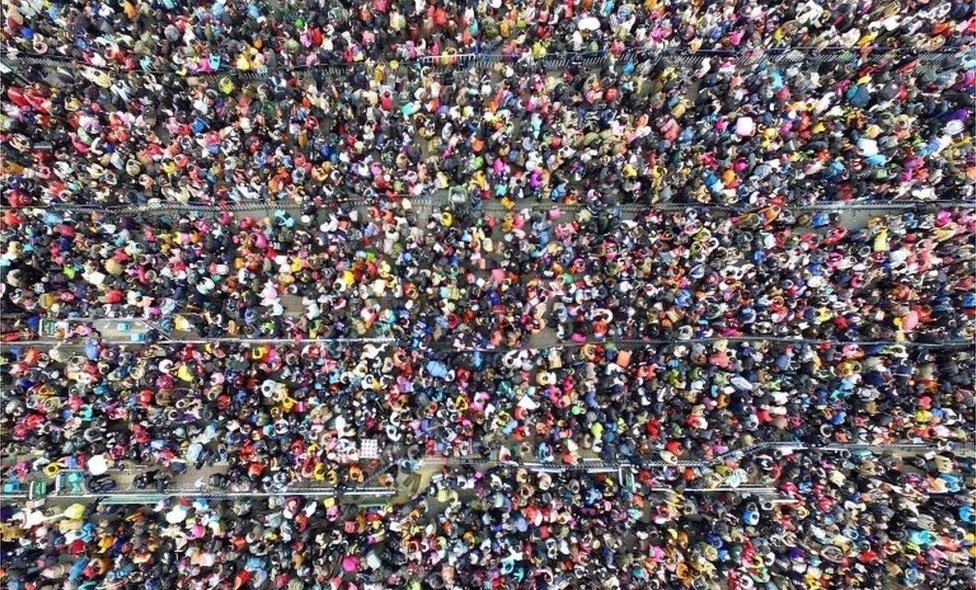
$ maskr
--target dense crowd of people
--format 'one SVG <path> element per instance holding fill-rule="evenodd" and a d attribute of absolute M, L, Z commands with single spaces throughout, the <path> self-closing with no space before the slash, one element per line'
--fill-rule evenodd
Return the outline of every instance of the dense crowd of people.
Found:
<path fill-rule="evenodd" d="M 347 8 L 233 6 L 223 2 L 194 9 L 161 3 L 38 6 L 24 1 L 7 18 L 5 41 L 34 56 L 40 44 L 66 61 L 59 66 L 25 65 L 7 88 L 5 141 L 6 199 L 10 205 L 74 204 L 311 202 L 317 198 L 429 198 L 449 190 L 511 206 L 521 201 L 594 204 L 670 202 L 755 206 L 777 202 L 972 199 L 976 165 L 971 137 L 975 55 L 965 42 L 976 30 L 972 6 L 955 1 L 898 13 L 896 5 L 815 4 L 794 15 L 788 7 L 754 2 L 604 4 L 482 3 L 438 20 L 451 7 L 383 1 L 348 21 L 339 16 Z M 519 54 L 487 68 L 457 64 L 425 65 L 414 58 L 445 52 L 457 35 L 447 30 L 471 27 L 465 49 Z M 597 67 L 538 68 L 526 56 L 592 47 L 608 50 Z M 769 54 L 741 63 L 742 54 L 695 52 L 696 60 L 680 61 L 696 50 L 778 46 L 838 49 L 818 57 L 805 50 L 788 60 Z M 376 22 L 408 13 L 415 23 L 381 33 Z M 294 68 L 309 63 L 356 63 L 342 71 Z M 205 70 L 257 73 L 195 76 Z M 428 26 L 445 40 L 433 42 Z M 358 34 L 338 24 L 364 27 Z M 659 47 L 679 52 L 661 56 Z"/>
<path fill-rule="evenodd" d="M 228 463 L 228 480 L 242 489 L 276 489 L 291 481 L 307 480 L 354 485 L 364 481 L 375 461 L 359 461 L 349 447 L 361 439 L 378 439 L 393 458 L 418 459 L 427 456 L 470 456 L 485 448 L 515 445 L 518 454 L 547 463 L 578 466 L 584 456 L 637 463 L 717 460 L 757 443 L 789 441 L 813 445 L 851 443 L 878 445 L 906 442 L 967 446 L 973 414 L 973 362 L 968 350 L 908 350 L 902 346 L 827 346 L 721 341 L 628 348 L 598 345 L 490 354 L 409 350 L 391 345 L 382 350 L 373 345 L 329 346 L 166 345 L 126 349 L 115 344 L 92 348 L 85 354 L 12 347 L 19 359 L 6 369 L 13 381 L 3 417 L 8 449 L 27 456 L 33 448 L 47 453 L 15 465 L 22 477 L 34 470 L 84 467 L 92 457 L 114 464 L 160 465 L 176 471 Z"/>
<path fill-rule="evenodd" d="M 972 209 L 945 209 L 875 217 L 864 227 L 847 228 L 838 214 L 797 217 L 773 207 L 749 214 L 650 211 L 635 216 L 585 209 L 491 213 L 438 209 L 426 217 L 398 207 L 339 208 L 307 208 L 302 214 L 279 211 L 263 219 L 231 216 L 116 217 L 8 212 L 7 238 L 0 263 L 6 271 L 2 294 L 12 331 L 35 333 L 42 317 L 136 317 L 159 322 L 163 330 L 179 325 L 209 337 L 345 338 L 389 337 L 413 344 L 445 343 L 457 347 L 520 347 L 548 329 L 561 341 L 757 336 L 802 337 L 850 341 L 907 340 L 941 342 L 972 338 L 976 324 L 971 238 L 976 222 Z"/>
<path fill-rule="evenodd" d="M 974 96 L 976 15 L 970 2 L 841 2 L 542 0 L 307 2 L 135 0 L 64 3 L 17 0 L 5 7 L 2 25 L 0 304 L 4 502 L 0 506 L 0 581 L 7 590 L 502 588 L 969 588 L 976 557 L 973 433 L 976 317 Z M 77 485 L 94 497 L 20 497 L 9 496 L 36 481 Z M 120 473 L 138 473 L 139 506 L 108 502 Z M 125 324 L 140 340 L 126 342 L 104 330 L 106 319 Z"/>
<path fill-rule="evenodd" d="M 515 59 L 552 53 L 590 51 L 617 54 L 630 50 L 732 50 L 801 47 L 874 47 L 932 50 L 962 46 L 976 30 L 972 5 L 962 1 L 893 3 L 802 2 L 791 6 L 760 0 L 687 2 L 672 0 L 638 2 L 581 0 L 568 2 L 480 0 L 460 5 L 437 1 L 377 0 L 366 5 L 319 2 L 190 3 L 171 1 L 44 4 L 35 0 L 24 0 L 12 5 L 4 24 L 4 40 L 25 53 L 73 58 L 91 65 L 128 71 L 182 69 L 189 73 L 265 70 L 335 64 L 408 61 L 421 57 L 477 53 L 500 53 Z"/>
<path fill-rule="evenodd" d="M 968 487 L 972 482 L 972 462 L 959 466 L 948 456 L 901 458 L 802 453 L 779 457 L 763 456 L 745 467 L 785 495 L 776 501 L 727 494 L 661 493 L 645 485 L 625 486 L 615 475 L 549 474 L 503 468 L 456 469 L 433 484 L 427 492 L 402 504 L 368 508 L 294 496 L 235 500 L 206 498 L 169 500 L 143 507 L 75 504 L 46 513 L 32 507 L 4 507 L 5 576 L 10 588 L 65 586 L 73 588 L 358 588 L 708 588 L 967 587 L 974 543 L 972 503 L 946 491 L 963 485 L 954 473 L 965 469 Z"/>

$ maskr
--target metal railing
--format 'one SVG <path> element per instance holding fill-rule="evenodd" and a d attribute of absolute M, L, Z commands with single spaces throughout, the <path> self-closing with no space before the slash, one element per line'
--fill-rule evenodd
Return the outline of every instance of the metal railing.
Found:
<path fill-rule="evenodd" d="M 764 62 L 783 64 L 807 63 L 812 64 L 849 62 L 859 57 L 882 60 L 905 56 L 932 61 L 973 51 L 969 46 L 934 48 L 872 46 L 858 47 L 828 47 L 794 46 L 789 47 L 763 47 L 728 50 L 723 49 L 657 48 L 630 48 L 615 52 L 605 49 L 585 51 L 564 51 L 550 52 L 538 57 L 527 51 L 516 53 L 486 52 L 457 52 L 398 59 L 406 66 L 486 68 L 499 63 L 516 64 L 524 67 L 563 71 L 574 68 L 586 69 L 610 66 L 632 60 L 664 62 L 676 67 L 697 67 L 709 58 L 748 67 Z M 93 64 L 68 56 L 24 52 L 15 47 L 5 46 L 3 50 L 6 67 L 13 71 L 25 67 L 60 68 L 69 75 L 84 67 L 120 76 L 139 75 L 171 75 L 183 78 L 207 78 L 229 76 L 239 80 L 255 80 L 304 72 L 314 72 L 334 76 L 344 75 L 352 70 L 390 63 L 390 58 L 364 60 L 355 62 L 323 63 L 284 66 L 271 68 L 263 66 L 250 70 L 222 67 L 208 71 L 190 71 L 184 67 L 127 69 Z"/>
<path fill-rule="evenodd" d="M 657 202 L 641 203 L 627 202 L 621 203 L 611 202 L 596 204 L 575 202 L 567 203 L 555 201 L 529 200 L 514 201 L 510 207 L 494 200 L 471 201 L 459 200 L 448 197 L 429 197 L 399 194 L 394 196 L 380 195 L 368 197 L 344 197 L 326 198 L 325 202 L 351 203 L 362 206 L 381 205 L 392 205 L 408 199 L 412 206 L 463 208 L 474 210 L 497 211 L 546 210 L 550 209 L 573 210 L 585 208 L 593 210 L 614 210 L 623 213 L 639 213 L 647 211 L 670 211 L 703 210 L 745 214 L 759 212 L 771 206 L 790 212 L 823 211 L 835 212 L 852 211 L 894 211 L 976 207 L 976 201 L 954 200 L 831 201 L 819 203 L 795 204 L 742 204 Z M 47 203 L 40 205 L 23 205 L 9 209 L 25 211 L 62 211 L 66 212 L 129 215 L 147 214 L 162 215 L 184 212 L 201 214 L 246 213 L 274 211 L 302 211 L 308 204 L 289 201 L 258 201 L 256 202 L 198 203 L 165 202 L 141 204 L 105 204 Z"/>
<path fill-rule="evenodd" d="M 708 344 L 720 342 L 731 343 L 747 343 L 772 342 L 788 344 L 817 346 L 822 345 L 830 346 L 887 347 L 900 346 L 916 348 L 971 348 L 975 342 L 970 339 L 953 339 L 934 342 L 879 340 L 851 341 L 781 336 L 747 336 L 727 337 L 715 336 L 713 337 L 693 337 L 686 339 L 622 339 L 588 340 L 583 342 L 561 341 L 551 345 L 514 347 L 501 347 L 457 346 L 447 343 L 421 346 L 421 350 L 440 350 L 454 352 L 511 352 L 525 350 L 550 350 L 556 348 L 577 348 L 585 346 L 611 346 L 622 348 L 700 344 Z"/>
<path fill-rule="evenodd" d="M 154 341 L 114 340 L 98 339 L 97 343 L 112 346 L 132 346 L 203 345 L 238 344 L 258 346 L 262 345 L 287 344 L 301 345 L 318 343 L 325 344 L 387 344 L 397 342 L 394 338 L 373 337 L 355 338 L 259 338 L 213 337 L 215 338 L 166 338 Z M 33 346 L 39 347 L 50 346 L 83 346 L 86 342 L 74 342 L 70 340 L 34 340 L 3 341 L 0 346 L 6 347 Z"/>
<path fill-rule="evenodd" d="M 96 344 L 125 347 L 184 345 L 205 345 L 238 344 L 252 346 L 286 344 L 300 345 L 313 343 L 332 344 L 396 344 L 417 350 L 462 353 L 500 353 L 520 351 L 536 351 L 589 346 L 611 346 L 619 348 L 630 348 L 719 343 L 755 343 L 770 342 L 787 344 L 817 346 L 842 346 L 851 345 L 863 348 L 878 347 L 897 347 L 929 349 L 970 348 L 975 344 L 972 339 L 951 339 L 938 342 L 879 340 L 837 340 L 782 336 L 754 336 L 724 337 L 717 336 L 684 339 L 647 339 L 643 340 L 623 339 L 611 339 L 580 342 L 562 341 L 552 344 L 536 346 L 506 347 L 460 346 L 449 343 L 421 344 L 417 347 L 411 338 L 376 337 L 324 338 L 248 338 L 226 337 L 200 338 L 163 338 L 155 341 L 96 339 Z M 7 349 L 21 347 L 81 347 L 91 339 L 86 338 L 82 341 L 46 339 L 14 340 L 0 343 L 0 347 Z"/>
<path fill-rule="evenodd" d="M 572 465 L 543 461 L 501 460 L 478 456 L 460 457 L 423 457 L 415 462 L 415 471 L 425 467 L 451 467 L 469 466 L 478 469 L 524 469 L 537 472 L 570 474 L 574 473 L 591 475 L 613 473 L 622 481 L 626 470 L 632 473 L 636 470 L 656 468 L 710 467 L 731 459 L 767 450 L 782 450 L 799 453 L 808 451 L 833 453 L 838 452 L 872 454 L 895 453 L 917 454 L 938 453 L 976 459 L 976 449 L 948 449 L 928 444 L 912 443 L 891 443 L 887 444 L 855 443 L 815 445 L 787 441 L 757 443 L 743 448 L 728 451 L 710 460 L 648 461 L 607 461 L 596 459 L 585 459 L 578 464 Z M 277 490 L 219 490 L 207 485 L 199 487 L 177 486 L 159 490 L 128 487 L 101 492 L 92 492 L 85 486 L 78 470 L 63 470 L 57 474 L 53 491 L 47 498 L 73 500 L 112 498 L 117 504 L 125 501 L 154 502 L 164 498 L 181 497 L 237 498 L 290 496 L 376 498 L 397 496 L 398 490 L 387 487 L 370 485 L 374 478 L 370 478 L 361 485 L 345 487 L 325 486 L 310 482 L 295 482 Z M 650 486 L 646 490 L 658 492 L 718 493 L 759 493 L 776 494 L 775 488 L 752 484 L 743 484 L 737 486 L 689 487 Z M 23 487 L 41 479 L 34 478 L 0 494 L 0 500 L 9 501 L 27 500 L 29 495 Z M 110 472 L 113 476 L 130 479 L 141 470 L 124 469 Z M 395 463 L 389 461 L 376 472 L 380 474 L 389 470 Z M 72 474 L 76 475 L 74 484 L 69 486 L 64 483 Z"/>
<path fill-rule="evenodd" d="M 450 466 L 467 465 L 471 466 L 524 468 L 529 470 L 575 472 L 579 471 L 592 472 L 600 472 L 618 469 L 622 467 L 642 469 L 660 467 L 709 467 L 734 459 L 764 451 L 815 452 L 884 454 L 891 453 L 945 453 L 969 458 L 976 457 L 976 451 L 948 449 L 929 444 L 911 443 L 838 443 L 818 445 L 790 441 L 757 443 L 738 449 L 732 449 L 707 460 L 677 460 L 672 462 L 660 460 L 636 460 L 608 461 L 596 459 L 583 459 L 580 463 L 571 465 L 556 462 L 489 459 L 478 456 L 464 457 L 426 457 L 418 461 L 423 465 L 437 465 Z"/>
<path fill-rule="evenodd" d="M 516 64 L 548 70 L 564 71 L 574 68 L 594 68 L 614 65 L 631 60 L 666 62 L 669 66 L 684 67 L 696 67 L 712 59 L 747 67 L 756 65 L 764 61 L 783 65 L 802 63 L 813 64 L 849 62 L 858 57 L 871 56 L 876 59 L 883 60 L 908 55 L 915 56 L 923 60 L 934 60 L 972 50 L 968 47 L 931 49 L 870 46 L 866 47 L 829 47 L 795 46 L 778 48 L 750 48 L 730 50 L 670 48 L 629 48 L 616 53 L 606 50 L 567 52 L 552 52 L 536 58 L 529 51 L 517 54 L 491 53 L 449 53 L 418 57 L 413 62 L 426 66 L 477 67 L 489 67 L 498 63 Z"/>

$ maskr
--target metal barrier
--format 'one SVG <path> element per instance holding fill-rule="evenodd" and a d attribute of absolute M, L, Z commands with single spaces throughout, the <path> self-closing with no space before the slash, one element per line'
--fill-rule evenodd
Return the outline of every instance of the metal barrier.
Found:
<path fill-rule="evenodd" d="M 495 460 L 476 456 L 462 457 L 424 457 L 416 462 L 417 469 L 427 466 L 470 466 L 480 469 L 524 469 L 536 472 L 572 474 L 615 474 L 621 483 L 630 486 L 634 485 L 634 472 L 644 469 L 659 468 L 710 467 L 730 459 L 765 450 L 787 450 L 791 452 L 841 452 L 874 454 L 887 453 L 939 453 L 976 459 L 976 449 L 945 449 L 931 445 L 907 443 L 873 444 L 861 443 L 813 445 L 797 442 L 763 442 L 727 452 L 710 460 L 694 461 L 605 461 L 597 459 L 584 459 L 580 464 L 570 465 L 539 461 Z M 37 477 L 26 482 L 12 481 L 5 484 L 0 500 L 17 501 L 46 497 L 52 499 L 77 500 L 105 499 L 110 503 L 152 503 L 166 498 L 185 497 L 233 498 L 287 496 L 376 498 L 387 498 L 397 495 L 397 490 L 370 484 L 375 480 L 373 476 L 357 487 L 329 487 L 310 482 L 295 482 L 279 490 L 218 490 L 206 486 L 199 488 L 175 487 L 160 491 L 130 487 L 102 492 L 93 492 L 86 487 L 82 470 L 63 470 L 54 476 L 52 492 L 50 486 L 34 487 L 35 482 L 48 482 L 49 478 Z M 655 492 L 717 493 L 723 492 L 740 493 L 774 494 L 776 490 L 767 486 L 745 484 L 738 486 L 697 487 L 677 488 L 661 486 L 645 488 Z M 140 470 L 119 470 L 110 473 L 123 478 L 136 474 Z M 382 474 L 395 465 L 395 461 L 387 461 L 374 475 Z"/>
<path fill-rule="evenodd" d="M 237 491 L 211 490 L 191 488 L 176 488 L 158 492 L 143 490 L 116 490 L 99 493 L 88 492 L 79 494 L 56 494 L 48 497 L 63 499 L 114 499 L 117 504 L 119 500 L 141 498 L 172 498 L 176 497 L 237 498 L 297 496 L 312 497 L 338 497 L 342 496 L 361 497 L 389 497 L 395 495 L 395 490 L 381 487 L 353 488 L 355 489 L 307 487 L 309 488 L 286 488 L 279 491 Z"/>
<path fill-rule="evenodd" d="M 327 344 L 385 344 L 397 342 L 394 338 L 307 338 L 303 339 L 287 338 L 240 338 L 218 337 L 216 338 L 191 338 L 187 339 L 169 338 L 153 342 L 125 340 L 120 341 L 106 340 L 99 340 L 100 343 L 112 346 L 145 346 L 241 344 L 249 346 L 255 346 L 273 344 L 288 344 L 299 345 L 316 343 Z M 0 346 L 8 348 L 24 346 L 84 346 L 84 342 L 72 342 L 68 340 L 20 340 L 0 343 Z"/>
<path fill-rule="evenodd" d="M 364 206 L 376 204 L 394 204 L 400 200 L 409 200 L 413 206 L 450 207 L 466 205 L 471 209 L 489 211 L 509 211 L 558 209 L 570 211 L 585 208 L 593 210 L 617 210 L 623 213 L 638 213 L 648 211 L 676 211 L 709 210 L 743 214 L 760 212 L 770 205 L 744 205 L 713 203 L 684 203 L 666 202 L 644 203 L 608 203 L 597 206 L 585 203 L 565 203 L 553 201 L 516 201 L 510 208 L 496 201 L 487 201 L 464 204 L 449 198 L 416 197 L 409 195 L 397 195 L 391 198 L 379 196 L 368 198 L 343 197 L 334 200 L 343 203 L 353 203 Z M 95 204 L 51 203 L 43 205 L 23 205 L 9 209 L 27 211 L 62 211 L 72 213 L 116 214 L 120 215 L 147 214 L 163 215 L 183 212 L 204 214 L 241 213 L 275 211 L 301 211 L 307 205 L 303 203 L 270 201 L 253 203 L 243 202 L 222 204 L 186 203 L 173 202 L 150 204 Z M 888 211 L 921 210 L 964 207 L 976 207 L 976 203 L 962 200 L 926 201 L 890 201 L 864 201 L 825 202 L 821 203 L 775 205 L 785 211 L 829 211 L 833 212 L 854 211 Z"/>
<path fill-rule="evenodd" d="M 770 342 L 799 345 L 824 346 L 895 347 L 930 349 L 961 348 L 972 348 L 972 340 L 946 340 L 942 342 L 894 341 L 844 341 L 772 336 L 750 336 L 746 337 L 708 337 L 684 340 L 662 339 L 633 340 L 627 339 L 613 339 L 581 342 L 563 341 L 553 344 L 534 347 L 479 347 L 457 346 L 447 343 L 416 346 L 411 338 L 400 339 L 391 337 L 359 338 L 245 338 L 220 337 L 210 338 L 167 338 L 152 342 L 131 340 L 96 340 L 103 344 L 113 346 L 148 346 L 241 344 L 251 346 L 274 344 L 291 344 L 298 345 L 314 343 L 335 344 L 396 344 L 423 351 L 436 351 L 460 353 L 501 353 L 525 350 L 548 350 L 562 348 L 577 348 L 585 346 L 642 347 L 687 345 L 699 343 L 708 344 L 719 342 L 734 343 L 753 343 Z M 0 341 L 0 346 L 7 349 L 28 346 L 42 347 L 71 346 L 77 347 L 84 346 L 84 342 L 76 342 L 69 340 L 35 340 Z"/>
<path fill-rule="evenodd" d="M 540 67 L 549 70 L 565 70 L 573 67 L 586 68 L 614 65 L 631 60 L 652 60 L 673 66 L 697 67 L 707 59 L 716 59 L 744 66 L 753 66 L 764 61 L 780 64 L 811 63 L 815 64 L 848 62 L 858 58 L 870 57 L 880 60 L 909 56 L 928 61 L 936 61 L 945 57 L 973 50 L 968 47 L 935 49 L 879 47 L 824 47 L 801 46 L 776 48 L 752 48 L 732 50 L 691 50 L 683 48 L 633 48 L 614 53 L 607 50 L 550 53 L 537 57 L 528 52 L 520 54 L 480 53 L 449 53 L 418 57 L 413 62 L 425 66 L 452 66 L 485 67 L 500 63 L 506 63 Z"/>
<path fill-rule="evenodd" d="M 633 48 L 614 53 L 604 49 L 594 51 L 554 52 L 537 57 L 528 52 L 519 54 L 485 53 L 448 53 L 403 59 L 403 64 L 418 67 L 458 67 L 481 68 L 503 63 L 561 71 L 572 68 L 594 68 L 614 65 L 633 60 L 664 62 L 677 67 L 697 67 L 707 59 L 716 59 L 746 67 L 752 67 L 762 62 L 785 64 L 807 63 L 814 64 L 848 62 L 869 56 L 877 60 L 886 60 L 907 56 L 930 62 L 972 51 L 972 47 L 953 47 L 934 49 L 906 47 L 800 47 L 751 48 L 732 50 L 691 50 L 687 48 Z M 4 47 L 4 67 L 11 71 L 26 67 L 62 68 L 64 73 L 73 74 L 83 67 L 119 76 L 172 75 L 183 79 L 227 77 L 243 81 L 253 81 L 302 72 L 314 72 L 338 77 L 351 70 L 389 63 L 389 59 L 327 64 L 298 65 L 273 68 L 260 67 L 256 70 L 239 70 L 227 67 L 211 71 L 188 71 L 184 68 L 161 69 L 155 68 L 132 70 L 96 65 L 65 56 L 26 53 L 13 47 Z"/>
<path fill-rule="evenodd" d="M 765 450 L 797 452 L 811 451 L 815 452 L 888 453 L 906 452 L 925 453 L 931 452 L 946 453 L 962 456 L 976 455 L 976 452 L 963 451 L 957 452 L 951 449 L 941 449 L 933 445 L 909 443 L 876 444 L 864 443 L 813 445 L 800 442 L 782 441 L 784 442 L 761 442 L 738 449 L 733 449 L 708 460 L 679 460 L 672 462 L 660 460 L 641 460 L 607 461 L 596 459 L 583 459 L 581 463 L 572 465 L 541 461 L 499 460 L 484 458 L 480 456 L 462 457 L 426 457 L 420 460 L 420 464 L 453 466 L 460 465 L 481 466 L 487 468 L 500 467 L 523 468 L 529 470 L 557 472 L 579 472 L 600 473 L 617 471 L 621 468 L 642 469 L 661 467 L 710 467 L 732 458 L 738 458 Z"/>
<path fill-rule="evenodd" d="M 457 352 L 496 352 L 500 353 L 524 350 L 549 350 L 555 348 L 576 348 L 590 345 L 597 346 L 634 347 L 703 344 L 720 342 L 733 343 L 743 343 L 774 342 L 792 344 L 839 346 L 852 345 L 862 347 L 874 347 L 899 346 L 917 348 L 954 348 L 958 347 L 969 348 L 973 344 L 971 340 L 946 340 L 941 342 L 893 341 L 848 341 L 769 336 L 742 336 L 740 337 L 706 337 L 683 340 L 667 339 L 611 339 L 579 342 L 571 341 L 562 341 L 554 344 L 535 347 L 462 347 L 438 343 L 421 349 Z"/>

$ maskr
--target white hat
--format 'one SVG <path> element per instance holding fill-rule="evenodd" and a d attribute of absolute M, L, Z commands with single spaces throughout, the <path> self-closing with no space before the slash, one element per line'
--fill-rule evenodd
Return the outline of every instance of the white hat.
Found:
<path fill-rule="evenodd" d="M 93 456 L 87 461 L 87 466 L 90 474 L 97 476 L 101 475 L 107 472 L 109 466 L 104 454 L 98 454 Z"/>
<path fill-rule="evenodd" d="M 171 524 L 176 524 L 184 521 L 187 515 L 186 509 L 180 504 L 178 504 L 171 509 L 171 510 L 167 512 L 165 517 L 167 522 Z"/>

